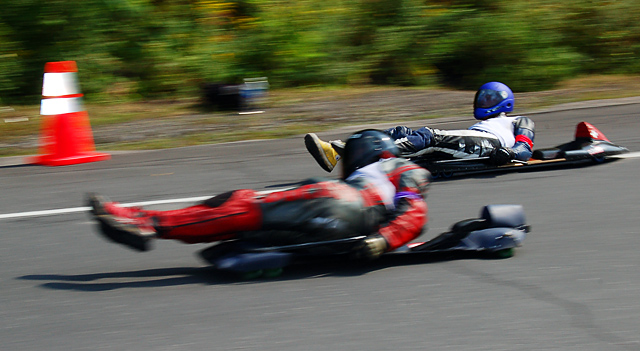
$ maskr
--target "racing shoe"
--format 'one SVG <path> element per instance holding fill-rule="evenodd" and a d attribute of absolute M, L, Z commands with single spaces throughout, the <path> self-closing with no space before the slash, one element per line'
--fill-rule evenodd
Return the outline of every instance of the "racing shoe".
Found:
<path fill-rule="evenodd" d="M 132 218 L 122 217 L 115 215 L 110 212 L 110 207 L 115 207 L 114 203 L 110 202 L 100 195 L 94 194 L 88 194 L 87 204 L 91 207 L 91 212 L 98 223 L 98 232 L 111 241 L 117 243 L 122 244 L 138 251 L 148 251 L 150 248 L 150 242 L 157 236 L 152 224 L 153 219 L 148 217 L 146 218 Z"/>
<path fill-rule="evenodd" d="M 94 216 L 108 214 L 118 217 L 135 218 L 140 218 L 149 217 L 148 211 L 145 211 L 138 207 L 123 206 L 116 202 L 111 201 L 104 196 L 94 193 L 87 193 L 87 205 L 91 208 L 91 212 Z"/>
<path fill-rule="evenodd" d="M 319 139 L 317 135 L 313 133 L 308 133 L 304 139 L 306 148 L 316 161 L 325 171 L 330 172 L 334 169 L 341 157 L 334 147 L 332 142 L 326 142 Z M 341 144 L 335 144 L 339 146 Z"/>
<path fill-rule="evenodd" d="M 334 150 L 335 150 L 340 157 L 342 157 L 344 153 L 345 145 L 346 145 L 344 141 L 340 140 L 331 140 L 333 141 L 329 141 L 329 142 Z"/>
<path fill-rule="evenodd" d="M 87 196 L 87 204 L 90 208 L 91 213 L 95 216 L 103 215 L 108 214 L 107 210 L 105 208 L 104 204 L 110 202 L 107 198 L 98 194 L 94 193 L 88 193 Z"/>
<path fill-rule="evenodd" d="M 135 250 L 142 252 L 150 250 L 150 243 L 156 236 L 156 232 L 143 227 L 139 227 L 133 224 L 123 222 L 124 218 L 118 218 L 112 215 L 100 215 L 95 217 L 97 222 L 100 233 L 109 240 L 129 247 Z"/>

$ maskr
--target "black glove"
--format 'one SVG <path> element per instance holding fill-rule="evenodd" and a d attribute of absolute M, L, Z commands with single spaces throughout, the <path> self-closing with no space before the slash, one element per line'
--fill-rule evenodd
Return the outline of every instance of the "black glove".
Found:
<path fill-rule="evenodd" d="M 377 258 L 385 252 L 388 246 L 386 239 L 378 234 L 374 234 L 365 238 L 362 243 L 362 246 L 357 249 L 354 254 L 354 258 L 359 259 L 372 260 Z"/>
<path fill-rule="evenodd" d="M 503 147 L 495 149 L 490 153 L 489 159 L 490 163 L 496 166 L 504 165 L 514 159 L 515 159 L 515 153 L 509 148 Z"/>

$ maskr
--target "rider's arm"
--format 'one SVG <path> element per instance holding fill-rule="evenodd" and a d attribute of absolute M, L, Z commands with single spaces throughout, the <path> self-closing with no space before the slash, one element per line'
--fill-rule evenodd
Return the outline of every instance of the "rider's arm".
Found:
<path fill-rule="evenodd" d="M 395 201 L 395 210 L 390 219 L 378 230 L 378 234 L 382 236 L 386 241 L 388 245 L 386 251 L 391 251 L 409 242 L 419 236 L 422 232 L 428 220 L 428 210 L 426 202 L 426 194 L 429 184 L 429 172 L 424 169 L 410 162 L 406 162 L 406 165 L 399 167 L 390 175 L 390 179 L 396 186 L 397 191 Z"/>
<path fill-rule="evenodd" d="M 530 119 L 526 117 L 518 117 L 514 122 L 515 126 L 514 131 L 515 139 L 515 143 L 512 149 L 515 155 L 515 159 L 522 161 L 526 161 L 531 158 L 534 138 L 534 122 Z"/>
<path fill-rule="evenodd" d="M 396 211 L 392 219 L 379 229 L 378 234 L 384 238 L 388 245 L 385 251 L 391 251 L 409 242 L 419 236 L 422 232 L 427 222 L 427 203 L 420 197 L 414 198 L 406 197 L 399 200 L 396 204 Z"/>

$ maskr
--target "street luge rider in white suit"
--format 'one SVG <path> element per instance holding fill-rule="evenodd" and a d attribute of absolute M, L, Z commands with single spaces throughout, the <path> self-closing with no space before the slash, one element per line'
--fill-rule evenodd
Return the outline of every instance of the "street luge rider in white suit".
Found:
<path fill-rule="evenodd" d="M 465 130 L 442 130 L 425 127 L 413 130 L 405 126 L 398 126 L 384 131 L 393 138 L 400 151 L 402 157 L 421 155 L 435 159 L 461 159 L 468 158 L 489 157 L 490 162 L 495 165 L 502 165 L 514 160 L 527 161 L 531 156 L 534 143 L 534 124 L 531 119 L 521 116 L 508 116 L 507 112 L 512 112 L 514 107 L 514 95 L 510 88 L 501 82 L 490 82 L 481 86 L 475 95 L 474 102 L 474 117 L 480 121 Z M 330 173 L 340 158 L 344 143 L 339 140 L 327 142 L 320 140 L 315 134 L 311 133 L 305 136 L 305 145 L 320 166 Z"/>

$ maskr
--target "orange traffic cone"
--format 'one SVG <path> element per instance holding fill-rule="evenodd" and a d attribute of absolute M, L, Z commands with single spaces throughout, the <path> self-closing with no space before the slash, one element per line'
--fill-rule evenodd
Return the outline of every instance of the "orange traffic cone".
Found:
<path fill-rule="evenodd" d="M 87 112 L 82 107 L 82 97 L 77 82 L 77 67 L 75 61 L 63 61 L 46 63 L 43 84 L 43 97 L 41 103 L 41 113 L 43 120 L 41 127 L 40 154 L 30 159 L 29 163 L 51 166 L 61 166 L 106 160 L 110 158 L 109 154 L 95 152 L 93 137 Z"/>

